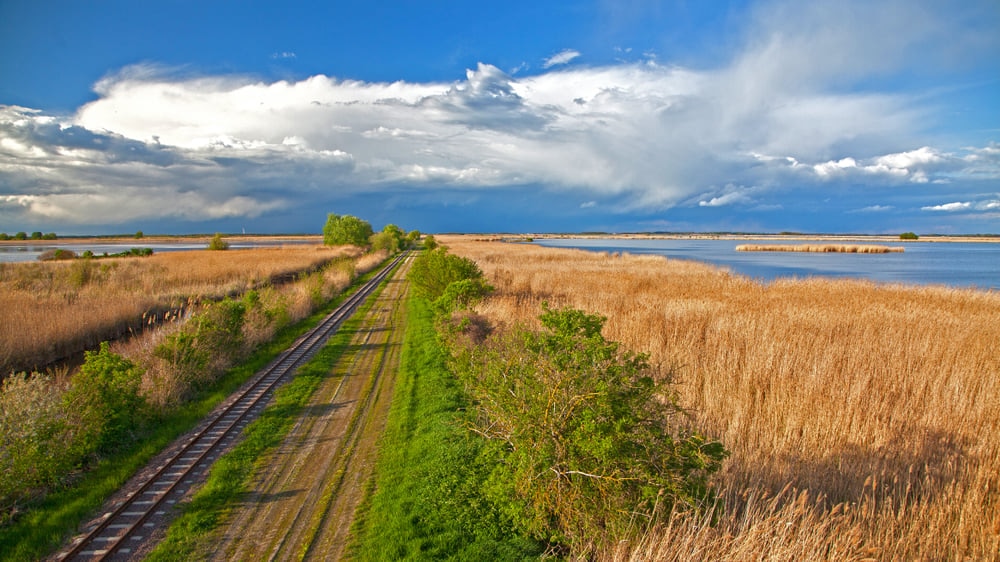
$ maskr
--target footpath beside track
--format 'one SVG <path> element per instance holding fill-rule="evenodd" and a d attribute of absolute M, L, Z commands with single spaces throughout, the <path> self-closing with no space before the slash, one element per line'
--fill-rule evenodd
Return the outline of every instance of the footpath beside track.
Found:
<path fill-rule="evenodd" d="M 162 533 L 163 527 L 169 523 L 170 508 L 203 482 L 213 462 L 232 445 L 244 427 L 254 419 L 268 403 L 276 388 L 318 351 L 339 327 L 390 275 L 408 256 L 404 253 L 395 259 L 350 296 L 318 325 L 303 336 L 209 416 L 192 434 L 169 448 L 156 465 L 140 471 L 140 475 L 127 485 L 129 489 L 122 500 L 55 557 L 58 561 L 127 560 L 135 558 L 136 553 L 147 548 L 151 537 Z"/>

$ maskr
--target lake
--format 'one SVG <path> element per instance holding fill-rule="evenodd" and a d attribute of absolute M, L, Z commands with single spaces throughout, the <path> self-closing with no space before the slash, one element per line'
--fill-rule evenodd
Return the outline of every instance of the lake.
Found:
<path fill-rule="evenodd" d="M 0 246 L 0 263 L 35 261 L 45 251 L 58 248 L 72 251 L 79 255 L 88 250 L 96 255 L 121 253 L 132 248 L 151 248 L 154 253 L 177 251 L 206 250 L 208 244 L 204 241 L 194 242 L 155 242 L 145 243 L 141 240 L 137 240 L 133 243 L 112 242 L 78 243 L 37 243 L 27 242 L 10 245 L 6 244 Z M 315 244 L 317 241 L 305 241 L 290 239 L 280 239 L 272 241 L 258 240 L 251 242 L 230 242 L 230 248 L 236 249 L 261 248 L 300 244 Z"/>
<path fill-rule="evenodd" d="M 871 244 L 901 246 L 906 250 L 901 253 L 871 254 L 777 252 L 736 252 L 736 246 L 742 244 L 800 244 L 800 241 L 695 239 L 560 239 L 535 239 L 540 246 L 583 249 L 592 251 L 663 255 L 671 258 L 695 260 L 721 266 L 735 273 L 764 281 L 781 278 L 830 277 L 864 278 L 877 281 L 927 285 L 932 284 L 1000 290 L 1000 243 L 981 242 L 911 242 L 886 244 L 882 242 L 845 242 L 849 244 Z M 822 245 L 828 242 L 808 242 Z"/>

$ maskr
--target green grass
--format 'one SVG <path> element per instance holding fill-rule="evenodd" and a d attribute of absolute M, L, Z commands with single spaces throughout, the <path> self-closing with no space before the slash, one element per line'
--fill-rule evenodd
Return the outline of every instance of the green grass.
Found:
<path fill-rule="evenodd" d="M 446 369 L 446 354 L 435 334 L 433 312 L 426 300 L 411 297 L 401 362 L 386 430 L 380 443 L 380 455 L 367 498 L 360 508 L 352 530 L 354 540 L 350 547 L 350 557 L 361 560 L 521 560 L 539 558 L 545 546 L 515 535 L 503 518 L 480 494 L 490 469 L 483 461 L 482 441 L 468 435 L 463 419 L 466 401 L 458 382 Z"/>
<path fill-rule="evenodd" d="M 244 498 L 256 469 L 267 460 L 268 453 L 279 445 L 302 413 L 310 398 L 326 377 L 331 376 L 331 368 L 349 347 L 351 340 L 361 325 L 362 319 L 374 304 L 383 286 L 379 286 L 347 321 L 345 321 L 320 351 L 296 371 L 294 378 L 276 391 L 272 404 L 253 422 L 246 427 L 238 444 L 214 464 L 206 482 L 170 527 L 165 538 L 145 560 L 157 561 L 193 560 L 211 539 L 212 533 L 224 519 L 230 509 Z"/>
<path fill-rule="evenodd" d="M 299 337 L 314 326 L 343 300 L 349 292 L 345 291 L 306 319 L 279 332 L 273 340 L 257 349 L 247 361 L 227 372 L 214 388 L 205 392 L 195 400 L 159 419 L 133 447 L 103 458 L 95 467 L 77 476 L 76 481 L 62 489 L 48 494 L 10 524 L 0 527 L 0 561 L 29 561 L 41 559 L 53 553 L 72 536 L 83 522 L 94 516 L 103 503 L 137 471 L 174 440 L 192 429 L 210 412 L 252 376 L 273 360 Z M 356 280 L 351 286 L 358 286 L 375 274 L 376 270 Z"/>

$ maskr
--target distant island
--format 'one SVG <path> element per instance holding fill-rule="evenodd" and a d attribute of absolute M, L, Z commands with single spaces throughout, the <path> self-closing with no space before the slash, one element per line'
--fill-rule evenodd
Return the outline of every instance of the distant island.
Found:
<path fill-rule="evenodd" d="M 784 245 L 778 244 L 772 245 L 745 244 L 736 246 L 735 250 L 743 252 L 798 252 L 821 253 L 856 253 L 875 254 L 903 252 L 905 248 L 875 245 L 815 244 Z"/>

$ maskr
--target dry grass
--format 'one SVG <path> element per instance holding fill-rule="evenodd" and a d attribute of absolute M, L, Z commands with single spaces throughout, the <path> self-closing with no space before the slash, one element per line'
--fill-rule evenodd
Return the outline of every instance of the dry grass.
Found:
<path fill-rule="evenodd" d="M 650 352 L 653 362 L 680 366 L 682 402 L 692 411 L 692 423 L 723 441 L 733 454 L 717 478 L 724 515 L 715 527 L 683 515 L 673 518 L 669 527 L 650 531 L 602 557 L 613 560 L 1000 560 L 1000 353 L 1000 293 L 961 289 L 888 285 L 852 280 L 779 281 L 767 285 L 706 265 L 651 256 L 610 255 L 440 236 L 455 254 L 475 259 L 498 290 L 479 309 L 496 323 L 533 322 L 544 299 L 557 306 L 573 306 L 608 316 L 605 336 L 633 350 Z"/>
<path fill-rule="evenodd" d="M 154 316 L 158 319 L 170 311 L 174 314 L 191 302 L 204 298 L 217 298 L 274 282 L 286 281 L 339 257 L 355 256 L 360 252 L 356 248 L 293 245 L 287 247 L 245 250 L 165 252 L 148 257 L 57 262 L 0 264 L 0 376 L 15 370 L 26 370 L 55 361 L 96 343 L 138 328 Z"/>
<path fill-rule="evenodd" d="M 745 252 L 797 252 L 820 253 L 860 253 L 867 254 L 900 253 L 904 252 L 904 248 L 898 247 L 871 245 L 825 244 L 772 245 L 750 244 L 736 245 L 735 250 Z"/>

